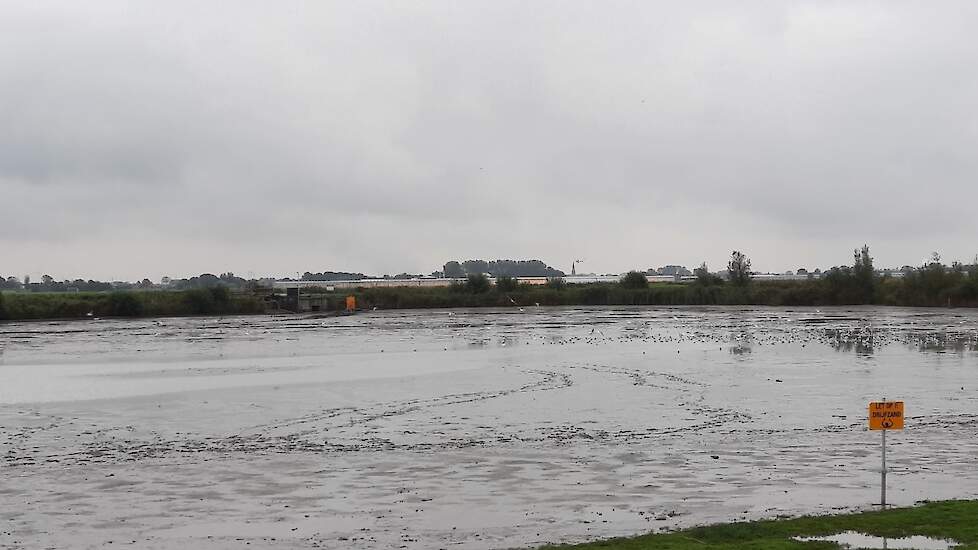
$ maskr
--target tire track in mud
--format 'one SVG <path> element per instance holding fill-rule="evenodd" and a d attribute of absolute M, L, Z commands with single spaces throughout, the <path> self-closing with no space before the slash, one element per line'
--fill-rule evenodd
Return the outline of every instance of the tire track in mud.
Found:
<path fill-rule="evenodd" d="M 843 423 L 831 423 L 816 427 L 805 426 L 774 428 L 749 428 L 738 430 L 737 433 L 746 437 L 801 433 L 842 433 L 862 431 L 869 431 L 865 420 L 855 422 Z M 978 414 L 961 413 L 957 414 L 918 416 L 906 416 L 907 423 L 917 430 L 932 429 L 973 429 L 978 428 Z M 733 434 L 734 430 L 721 432 L 721 434 Z"/>
<path fill-rule="evenodd" d="M 690 396 L 688 400 L 678 405 L 693 415 L 704 416 L 708 419 L 691 425 L 634 430 L 598 431 L 586 437 L 590 439 L 607 439 L 621 441 L 642 440 L 669 435 L 698 432 L 723 426 L 732 423 L 749 423 L 754 419 L 751 415 L 734 409 L 719 407 L 712 407 L 704 405 L 706 398 L 702 391 L 710 387 L 708 384 L 684 377 L 668 373 L 595 364 L 571 366 L 571 368 L 586 370 L 602 374 L 609 374 L 628 377 L 634 386 L 640 386 L 669 391 Z M 662 379 L 677 385 L 663 385 L 652 382 L 653 379 Z"/>
<path fill-rule="evenodd" d="M 250 427 L 231 436 L 170 440 L 160 438 L 140 441 L 135 439 L 97 437 L 79 449 L 47 457 L 49 462 L 105 462 L 110 460 L 131 461 L 170 454 L 227 453 L 343 452 L 401 450 L 423 451 L 460 448 L 516 441 L 527 443 L 539 442 L 561 444 L 580 439 L 599 441 L 635 441 L 668 435 L 699 431 L 742 418 L 740 413 L 723 409 L 685 406 L 691 413 L 707 414 L 711 420 L 693 425 L 635 430 L 589 430 L 580 426 L 566 425 L 535 429 L 537 433 L 508 434 L 487 426 L 472 426 L 476 429 L 491 428 L 497 431 L 494 436 L 479 438 L 470 436 L 449 438 L 434 442 L 418 441 L 407 443 L 361 433 L 329 436 L 330 432 L 346 428 L 361 429 L 372 423 L 435 408 L 478 402 L 520 393 L 556 390 L 572 386 L 575 382 L 570 374 L 556 370 L 527 370 L 523 373 L 539 376 L 538 380 L 517 387 L 491 391 L 458 393 L 429 398 L 380 403 L 366 407 L 344 407 L 325 409 L 314 413 Z M 687 394 L 709 385 L 673 374 L 592 364 L 588 365 L 565 365 L 554 369 L 579 369 L 629 378 L 634 385 Z M 689 404 L 703 401 L 703 395 L 690 395 Z M 122 428 L 106 427 L 98 432 L 116 432 Z M 445 435 L 441 432 L 430 432 L 426 435 Z"/>
<path fill-rule="evenodd" d="M 569 374 L 557 371 L 536 369 L 521 371 L 541 378 L 517 387 L 492 391 L 451 394 L 427 399 L 415 399 L 378 404 L 368 407 L 348 407 L 329 409 L 295 418 L 251 427 L 233 435 L 192 439 L 165 439 L 157 435 L 154 439 L 104 438 L 100 434 L 127 430 L 120 427 L 107 427 L 100 430 L 83 433 L 94 438 L 69 448 L 61 447 L 62 452 L 39 455 L 37 445 L 11 449 L 0 458 L 0 463 L 12 466 L 30 466 L 42 462 L 79 465 L 93 463 L 130 462 L 174 454 L 282 453 L 305 452 L 310 453 L 401 450 L 426 451 L 472 447 L 499 442 L 509 442 L 515 438 L 501 434 L 495 438 L 456 437 L 433 442 L 398 442 L 364 433 L 357 436 L 346 435 L 332 441 L 325 437 L 332 430 L 347 427 L 363 427 L 369 423 L 435 408 L 478 402 L 523 393 L 558 390 L 572 386 L 575 382 Z M 306 428 L 298 431 L 286 431 L 299 425 Z M 343 443 L 344 438 L 356 443 Z"/>
<path fill-rule="evenodd" d="M 569 368 L 587 370 L 604 374 L 608 373 L 613 374 L 626 376 L 633 380 L 633 385 L 639 385 L 648 386 L 656 388 L 677 391 L 692 391 L 687 387 L 676 387 L 664 386 L 651 383 L 649 380 L 654 377 L 662 378 L 668 381 L 691 387 L 708 387 L 707 384 L 676 375 L 647 370 L 640 370 L 594 364 L 569 366 Z"/>
<path fill-rule="evenodd" d="M 76 419 L 57 415 L 43 414 L 29 409 L 16 412 L 10 412 L 4 411 L 0 416 L 0 465 L 20 463 L 24 465 L 32 465 L 42 462 L 58 462 L 46 455 L 42 456 L 40 450 L 47 447 L 53 440 L 59 444 L 65 437 L 62 431 L 66 425 L 71 423 Z"/>
<path fill-rule="evenodd" d="M 246 437 L 256 432 L 265 432 L 333 420 L 338 418 L 349 419 L 343 422 L 289 433 L 295 436 L 327 431 L 331 428 L 360 425 L 383 419 L 412 413 L 431 408 L 478 402 L 520 393 L 556 390 L 572 386 L 574 382 L 569 374 L 554 371 L 536 370 L 526 370 L 525 373 L 541 376 L 540 380 L 519 387 L 493 391 L 473 392 L 446 395 L 427 399 L 416 399 L 377 405 L 370 407 L 346 407 L 327 409 L 320 412 L 282 421 L 254 426 L 240 432 L 238 437 Z"/>

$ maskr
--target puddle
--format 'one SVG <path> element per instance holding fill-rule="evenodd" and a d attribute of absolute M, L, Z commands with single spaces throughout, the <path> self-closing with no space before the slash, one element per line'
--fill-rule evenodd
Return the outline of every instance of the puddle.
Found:
<path fill-rule="evenodd" d="M 869 535 L 853 531 L 848 531 L 833 535 L 817 537 L 793 537 L 794 540 L 802 542 L 825 541 L 838 543 L 842 548 L 862 549 L 913 550 L 949 550 L 957 547 L 959 543 L 948 539 L 937 539 L 921 536 L 914 536 L 902 538 L 886 538 Z"/>

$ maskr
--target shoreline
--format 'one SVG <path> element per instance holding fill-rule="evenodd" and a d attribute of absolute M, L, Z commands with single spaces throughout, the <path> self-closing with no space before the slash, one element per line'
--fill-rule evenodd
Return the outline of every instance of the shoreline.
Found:
<path fill-rule="evenodd" d="M 721 548 L 758 547 L 773 549 L 798 547 L 799 542 L 807 541 L 828 543 L 859 540 L 864 544 L 877 543 L 879 548 L 885 548 L 888 539 L 914 539 L 918 544 L 950 541 L 948 548 L 972 548 L 978 540 L 978 531 L 974 527 L 974 518 L 978 513 L 978 500 L 947 500 L 943 501 L 921 501 L 906 507 L 891 507 L 885 510 L 866 510 L 832 515 L 812 515 L 751 521 L 737 521 L 713 524 L 672 531 L 646 533 L 641 535 L 604 539 L 586 543 L 545 545 L 535 550 L 638 550 L 658 548 L 667 548 L 676 550 Z"/>
<path fill-rule="evenodd" d="M 907 307 L 978 308 L 978 269 L 947 271 L 942 267 L 923 270 L 898 278 L 888 276 L 856 277 L 848 270 L 835 270 L 820 279 L 792 280 L 750 280 L 737 284 L 714 277 L 688 282 L 649 282 L 642 276 L 616 282 L 597 282 L 569 284 L 563 279 L 548 280 L 545 284 L 531 284 L 508 280 L 493 285 L 487 277 L 472 276 L 447 286 L 420 287 L 416 286 L 329 288 L 326 282 L 323 286 L 307 285 L 298 293 L 296 289 L 252 288 L 245 290 L 222 285 L 180 290 L 131 290 L 76 292 L 0 292 L 0 321 L 57 320 L 96 318 L 161 318 L 177 316 L 235 315 L 284 313 L 330 315 L 346 312 L 349 298 L 355 300 L 356 310 L 401 310 L 499 307 L 521 309 L 539 306 L 737 306 L 814 307 L 871 305 Z"/>
<path fill-rule="evenodd" d="M 452 311 L 467 310 L 521 310 L 520 306 L 491 305 L 479 306 L 448 306 L 357 309 L 352 314 L 338 311 L 296 313 L 284 310 L 256 312 L 191 314 L 185 313 L 134 316 L 62 317 L 18 318 L 0 319 L 0 325 L 18 323 L 41 323 L 87 321 L 97 322 L 106 320 L 117 321 L 129 320 L 138 321 L 165 319 L 193 319 L 239 317 L 277 317 L 293 319 L 324 319 L 376 312 L 391 311 L 416 312 L 434 310 Z M 918 306 L 891 304 L 845 304 L 788 306 L 764 304 L 655 304 L 649 305 L 637 304 L 570 304 L 542 305 L 536 306 L 525 306 L 521 309 L 532 311 L 562 308 L 624 308 L 647 309 L 670 308 L 678 309 L 687 308 L 758 308 L 791 309 L 846 308 L 866 308 L 905 309 L 927 311 L 951 311 L 955 310 L 970 311 L 978 309 L 976 306 Z"/>
<path fill-rule="evenodd" d="M 509 309 L 391 312 L 324 321 L 263 316 L 171 320 L 158 329 L 153 321 L 1 326 L 7 348 L 0 372 L 0 400 L 16 404 L 0 408 L 11 494 L 25 495 L 0 508 L 10 538 L 56 548 L 133 540 L 137 546 L 226 548 L 267 545 L 273 536 L 280 548 L 338 547 L 345 536 L 353 548 L 394 547 L 411 538 L 410 548 L 527 548 L 774 517 L 859 511 L 878 495 L 878 435 L 864 430 L 865 399 L 880 392 L 909 399 L 912 428 L 894 436 L 892 503 L 909 506 L 920 500 L 976 498 L 978 475 L 973 467 L 976 313 L 867 308 L 740 308 L 544 307 L 521 314 Z M 877 380 L 878 366 L 887 370 L 887 387 L 871 391 L 863 381 Z M 191 510 L 199 519 L 172 520 L 163 509 Z M 810 412 L 804 420 L 787 416 L 802 399 Z M 872 349 L 864 349 L 867 326 L 876 327 Z M 90 515 L 57 514 L 67 506 Z"/>

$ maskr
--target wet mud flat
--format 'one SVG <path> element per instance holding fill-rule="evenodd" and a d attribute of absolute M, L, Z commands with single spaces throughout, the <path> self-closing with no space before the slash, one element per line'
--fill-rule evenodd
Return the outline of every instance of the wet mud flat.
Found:
<path fill-rule="evenodd" d="M 143 548 L 514 548 L 615 536 L 721 521 L 864 509 L 878 498 L 879 434 L 865 430 L 866 404 L 884 397 L 906 401 L 908 429 L 888 436 L 889 501 L 900 506 L 921 500 L 978 497 L 978 313 L 972 311 L 880 308 L 537 308 L 377 313 L 329 319 L 266 317 L 0 324 L 0 548 L 101 548 L 119 545 Z"/>

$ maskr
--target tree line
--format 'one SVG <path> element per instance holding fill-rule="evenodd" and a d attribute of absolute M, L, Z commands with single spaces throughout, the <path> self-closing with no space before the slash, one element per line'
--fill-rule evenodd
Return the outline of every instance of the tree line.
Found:
<path fill-rule="evenodd" d="M 647 276 L 639 271 L 628 271 L 617 283 L 596 283 L 568 285 L 562 276 L 549 277 L 544 285 L 520 283 L 516 277 L 505 275 L 497 276 L 494 286 L 486 273 L 470 273 L 446 288 L 361 288 L 353 291 L 362 305 L 381 308 L 399 308 L 552 305 L 746 305 L 803 306 L 848 305 L 943 306 L 978 307 L 978 259 L 972 266 L 955 263 L 946 267 L 936 254 L 931 262 L 918 268 L 904 267 L 898 276 L 875 270 L 868 245 L 853 250 L 853 264 L 828 268 L 821 277 L 801 280 L 756 280 L 751 269 L 751 258 L 742 251 L 733 251 L 724 271 L 713 274 L 705 263 L 694 271 L 696 278 L 690 283 L 649 283 Z"/>
<path fill-rule="evenodd" d="M 869 247 L 865 245 L 854 250 L 852 264 L 829 268 L 818 279 L 771 281 L 754 279 L 749 256 L 741 251 L 733 251 L 723 276 L 710 272 L 705 263 L 694 271 L 696 278 L 692 283 L 650 283 L 644 273 L 637 271 L 628 272 L 618 282 L 569 285 L 560 273 L 549 277 L 543 285 L 521 283 L 517 277 L 504 274 L 496 276 L 495 285 L 484 272 L 468 274 L 448 287 L 388 287 L 345 289 L 330 293 L 327 300 L 329 309 L 343 310 L 348 293 L 356 296 L 361 307 L 402 308 L 557 305 L 768 305 L 773 306 L 876 305 L 978 307 L 978 259 L 970 266 L 955 261 L 948 267 L 935 252 L 929 262 L 917 268 L 905 267 L 898 276 L 875 269 Z M 236 288 L 247 282 L 228 273 L 219 276 L 205 275 L 180 281 L 183 290 L 175 292 L 153 292 L 137 288 L 107 292 L 29 293 L 0 293 L 0 319 L 27 319 L 99 316 L 129 316 L 252 313 L 265 312 L 267 305 L 259 294 Z M 55 283 L 42 280 L 41 285 Z"/>
<path fill-rule="evenodd" d="M 238 277 L 232 272 L 228 272 L 215 275 L 207 273 L 188 278 L 167 280 L 165 284 L 158 285 L 146 278 L 137 282 L 129 282 L 119 281 L 111 282 L 77 279 L 59 281 L 46 274 L 42 276 L 40 281 L 33 281 L 30 276 L 25 276 L 22 280 L 14 276 L 4 277 L 0 275 L 0 290 L 36 292 L 100 292 L 126 290 L 146 290 L 164 288 L 170 290 L 182 290 L 221 287 L 232 289 L 243 289 L 253 287 L 257 282 Z"/>
<path fill-rule="evenodd" d="M 0 320 L 13 320 L 118 317 L 141 317 L 246 314 L 264 313 L 268 306 L 260 295 L 243 291 L 234 291 L 224 286 L 168 292 L 160 292 L 140 290 L 116 290 L 108 292 L 36 293 L 0 293 Z"/>
<path fill-rule="evenodd" d="M 444 264 L 441 276 L 449 278 L 462 278 L 472 275 L 488 275 L 494 277 L 508 276 L 513 277 L 563 277 L 566 273 L 551 267 L 539 260 L 497 260 L 492 261 L 478 260 L 467 260 L 462 262 L 450 261 Z"/>

